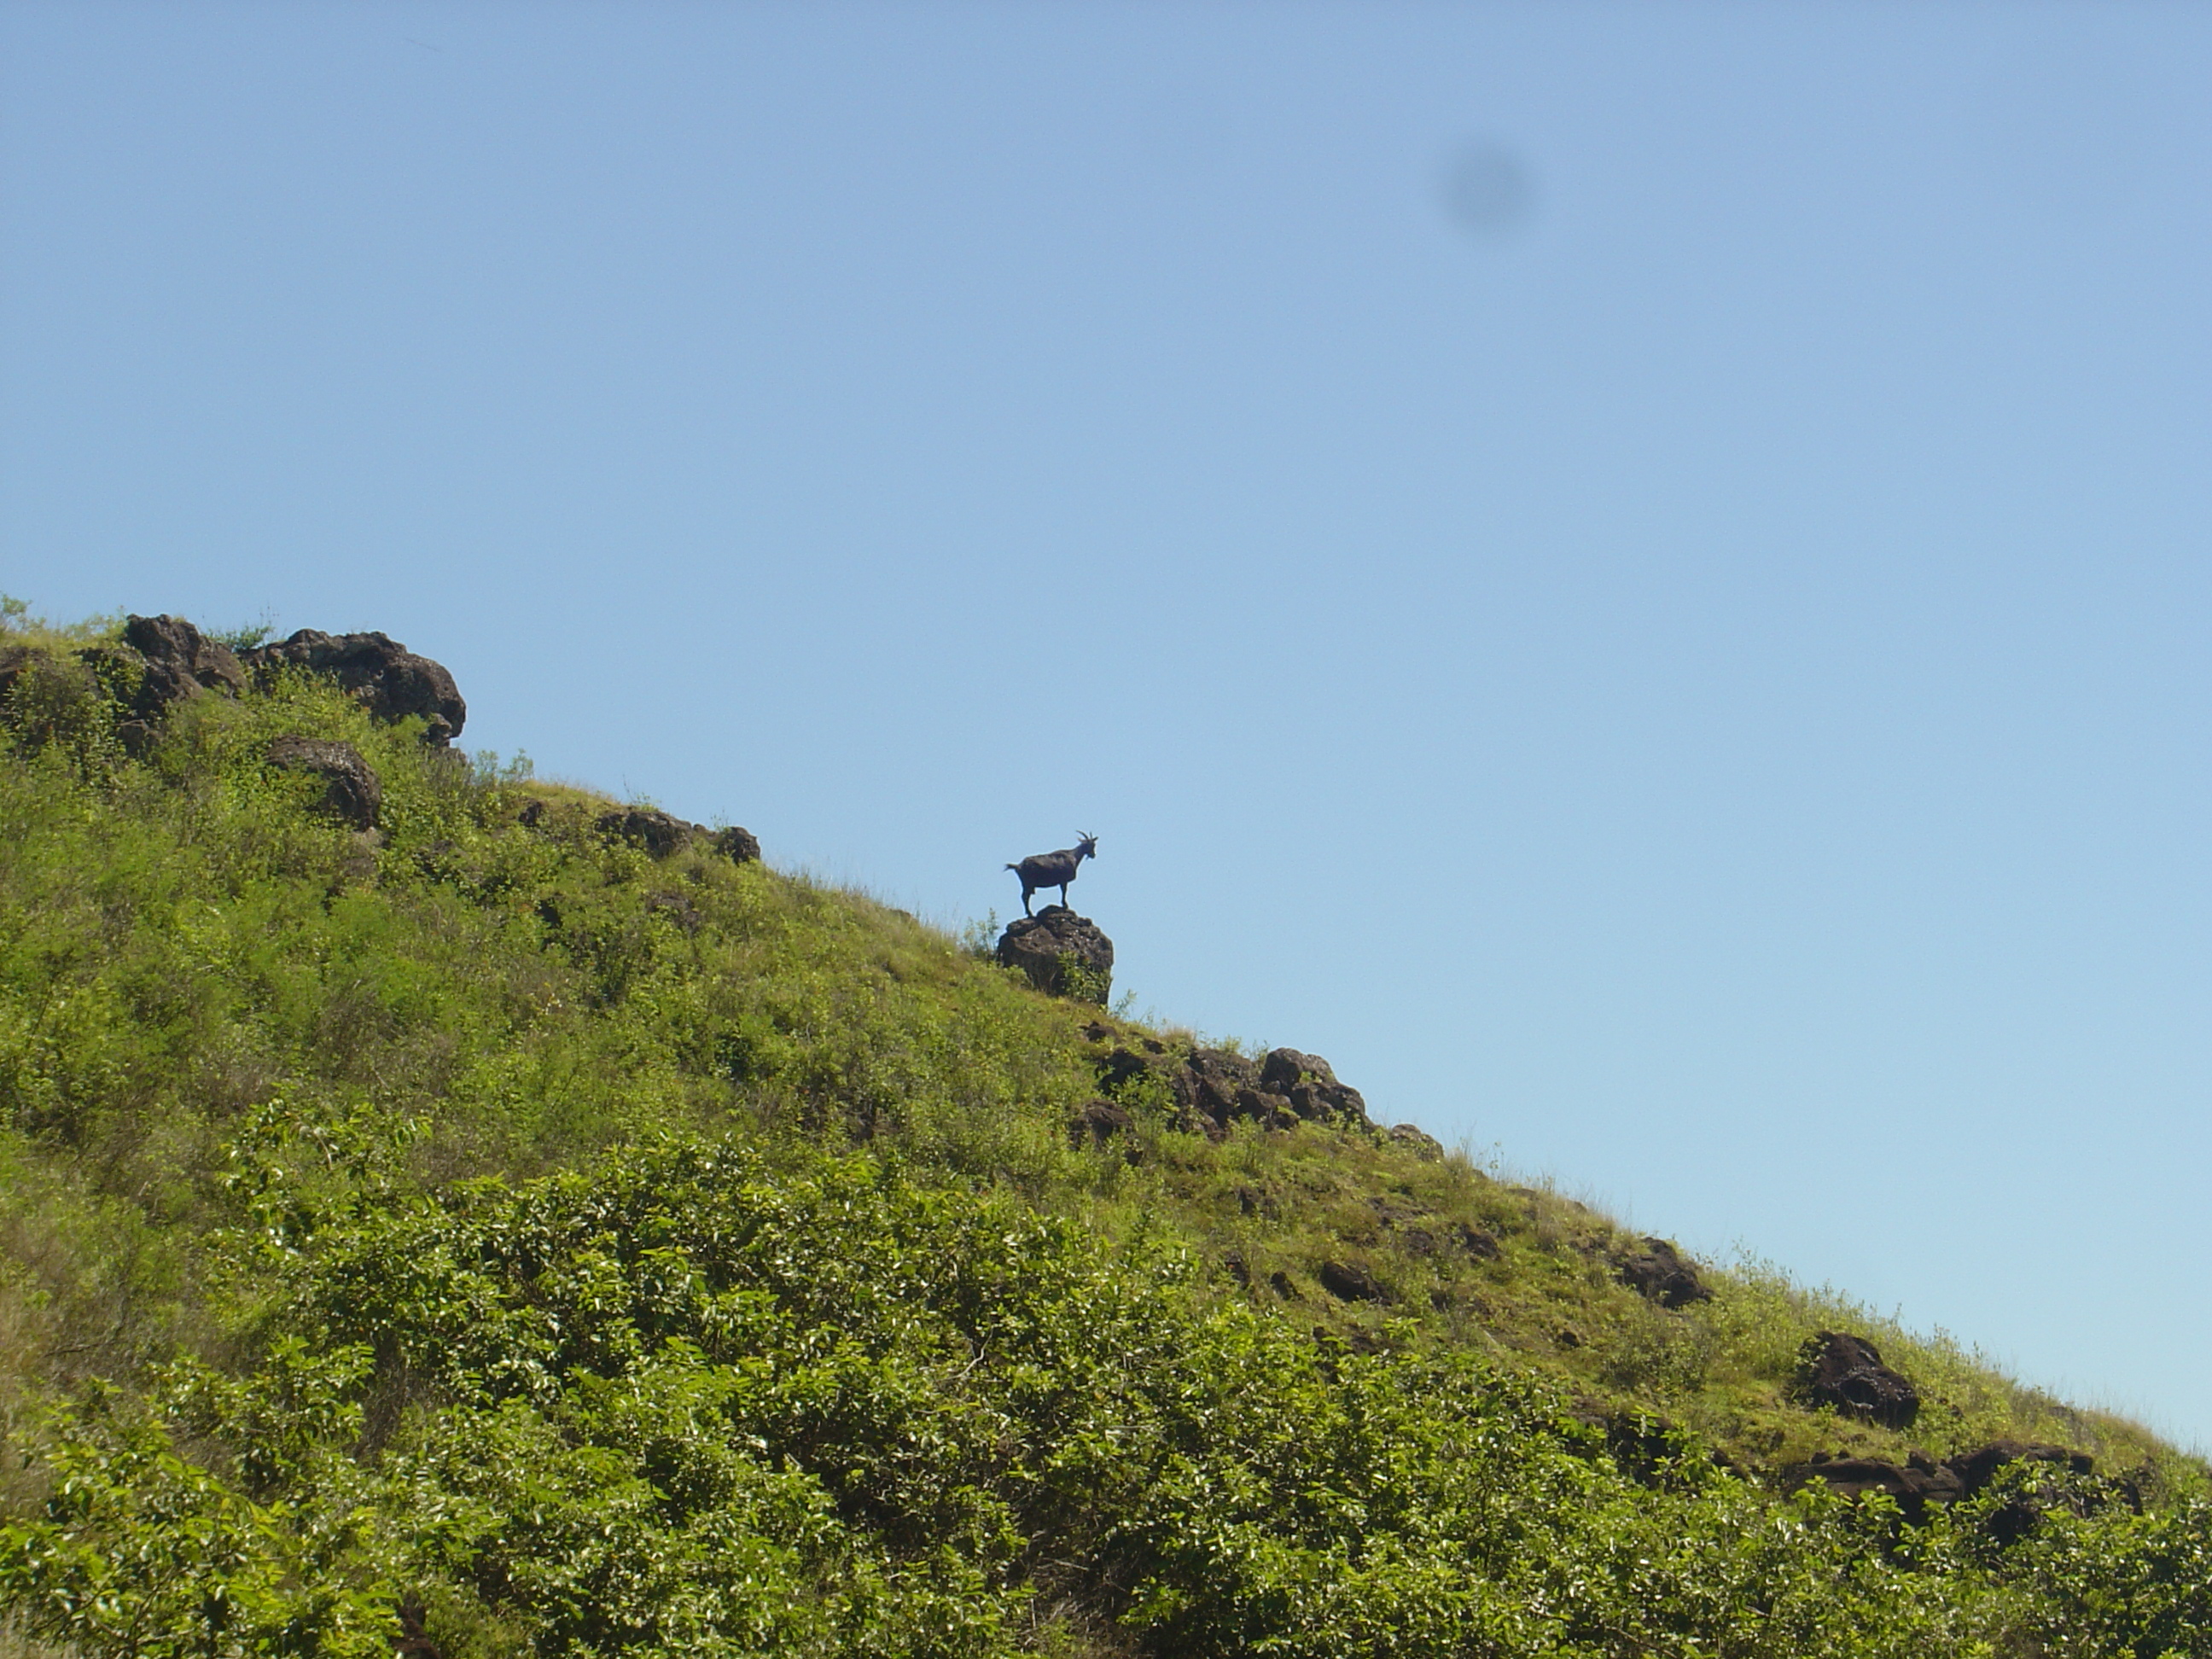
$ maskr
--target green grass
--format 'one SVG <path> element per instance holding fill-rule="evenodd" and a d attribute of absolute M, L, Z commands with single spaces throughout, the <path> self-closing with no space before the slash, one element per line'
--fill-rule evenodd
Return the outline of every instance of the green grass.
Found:
<path fill-rule="evenodd" d="M 1754 1264 L 1705 1270 L 1712 1298 L 1668 1312 L 1622 1284 L 1617 1262 L 1640 1243 L 1571 1199 L 1356 1127 L 1193 1133 L 1154 1080 L 1117 1089 L 1133 1127 L 1101 1145 L 1070 1128 L 1120 1047 L 1173 1058 L 1191 1034 L 1037 995 L 977 947 L 867 898 L 691 846 L 658 862 L 594 830 L 607 797 L 434 750 L 311 678 L 184 705 L 138 759 L 114 742 L 108 687 L 74 655 L 113 628 L 33 629 L 19 614 L 0 643 L 32 646 L 44 661 L 0 714 L 0 1583 L 14 1608 L 0 1653 L 386 1652 L 410 1620 L 457 1653 L 2139 1654 L 2212 1654 L 2207 1471 L 2132 1424 L 2025 1390 L 1968 1354 Z M 2046 1481 L 2028 1537 L 1999 1547 L 2000 1493 L 1912 1528 L 1882 1504 L 1780 1495 L 1775 1473 L 1819 1451 L 1939 1457 L 2007 1437 L 2094 1452 L 2099 1477 Z M 1823 1328 L 1869 1335 L 1927 1401 L 1904 1433 L 1804 1409 L 1792 1391 L 1799 1345 Z M 315 815 L 313 783 L 262 763 L 283 732 L 353 742 L 384 779 L 380 829 L 360 834 Z M 1617 1468 L 1590 1422 L 1664 1421 L 1661 1464 Z M 1364 1273 L 1376 1299 L 1332 1296 L 1331 1264 Z M 2103 1477 L 2128 1475 L 2151 1510 L 2134 1516 Z"/>

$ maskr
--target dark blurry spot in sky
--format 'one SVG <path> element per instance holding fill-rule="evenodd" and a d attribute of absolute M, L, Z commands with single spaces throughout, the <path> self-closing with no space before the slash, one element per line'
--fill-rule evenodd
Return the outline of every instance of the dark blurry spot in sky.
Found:
<path fill-rule="evenodd" d="M 1451 158 L 1444 170 L 1443 196 L 1447 212 L 1459 227 L 1485 239 L 1509 234 L 1524 226 L 1533 217 L 1535 204 L 1533 185 L 1526 165 L 1513 149 L 1497 141 L 1483 140 L 1466 144 Z"/>

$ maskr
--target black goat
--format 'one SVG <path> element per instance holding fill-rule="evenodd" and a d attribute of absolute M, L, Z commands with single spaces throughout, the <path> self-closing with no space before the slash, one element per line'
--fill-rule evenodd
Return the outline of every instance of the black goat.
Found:
<path fill-rule="evenodd" d="M 1058 886 L 1063 907 L 1066 903 L 1066 886 L 1075 879 L 1081 860 L 1096 856 L 1097 836 L 1084 833 L 1075 848 L 1029 856 L 1018 864 L 1008 864 L 1004 867 L 1017 873 L 1023 884 L 1023 900 L 1025 915 L 1031 915 L 1030 902 L 1032 893 L 1040 889 Z"/>

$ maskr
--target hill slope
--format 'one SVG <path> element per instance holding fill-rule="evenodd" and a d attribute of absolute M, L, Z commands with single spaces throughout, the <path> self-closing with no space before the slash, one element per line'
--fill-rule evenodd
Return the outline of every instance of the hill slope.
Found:
<path fill-rule="evenodd" d="M 202 641 L 180 670 L 105 629 L 15 629 L 0 650 L 1 1407 L 7 1436 L 0 1571 L 16 1653 L 564 1654 L 2212 1655 L 2212 1518 L 2203 1469 L 2124 1421 L 2076 1411 L 1771 1274 L 1696 1267 L 1551 1193 L 1505 1184 L 1415 1133 L 1378 1130 L 1307 1055 L 1257 1060 L 1036 992 L 977 951 L 878 904 L 773 872 L 739 831 L 714 836 L 441 746 L 459 703 L 401 714 L 377 684 L 295 655 L 248 666 Z M 1871 1339 L 1917 1411 L 1816 1403 L 1807 1346 L 1835 1331 Z"/>

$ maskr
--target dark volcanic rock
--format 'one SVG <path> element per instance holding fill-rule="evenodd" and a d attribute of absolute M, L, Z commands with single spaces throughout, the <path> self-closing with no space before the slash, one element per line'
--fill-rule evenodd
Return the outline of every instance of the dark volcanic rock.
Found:
<path fill-rule="evenodd" d="M 1064 906 L 1048 905 L 1035 915 L 1015 919 L 1006 928 L 997 946 L 998 963 L 1021 969 L 1039 991 L 1103 1004 L 1108 1000 L 1115 954 L 1111 940 L 1094 923 Z M 1079 971 L 1072 983 L 1069 970 L 1071 966 Z"/>
<path fill-rule="evenodd" d="M 440 663 L 410 652 L 380 631 L 333 635 L 314 629 L 301 629 L 285 640 L 246 652 L 241 659 L 246 669 L 260 676 L 288 665 L 331 676 L 377 719 L 392 721 L 418 715 L 425 720 L 424 741 L 443 747 L 460 733 L 465 720 L 465 704 L 450 672 Z"/>
<path fill-rule="evenodd" d="M 1459 1248 L 1470 1257 L 1480 1260 L 1493 1260 L 1501 1257 L 1502 1248 L 1498 1239 L 1488 1232 L 1463 1221 L 1455 1224 L 1455 1239 Z"/>
<path fill-rule="evenodd" d="M 1388 1291 L 1369 1268 L 1361 1264 L 1331 1260 L 1322 1264 L 1316 1275 L 1325 1290 L 1340 1300 L 1382 1303 L 1390 1300 Z"/>
<path fill-rule="evenodd" d="M 1286 1097 L 1255 1088 L 1246 1088 L 1239 1091 L 1231 1112 L 1232 1117 L 1255 1122 L 1267 1128 L 1285 1130 L 1295 1127 L 1300 1120 L 1291 1101 Z"/>
<path fill-rule="evenodd" d="M 1946 1460 L 1946 1465 L 1959 1479 L 1967 1497 L 1983 1492 L 2003 1467 L 2013 1462 L 2030 1462 L 2053 1465 L 2079 1475 L 2088 1475 L 2094 1470 L 2094 1456 L 2051 1444 L 2002 1440 Z"/>
<path fill-rule="evenodd" d="M 380 779 L 358 751 L 349 744 L 289 734 L 272 740 L 267 754 L 270 763 L 283 769 L 303 772 L 322 778 L 325 786 L 317 808 L 362 830 L 374 826 L 381 801 Z"/>
<path fill-rule="evenodd" d="M 1221 1128 L 1237 1117 L 1242 1096 L 1257 1091 L 1258 1068 L 1251 1060 L 1226 1050 L 1201 1048 L 1193 1051 L 1170 1083 L 1179 1103 Z"/>
<path fill-rule="evenodd" d="M 739 864 L 759 861 L 763 856 L 759 841 L 748 830 L 739 826 L 730 826 L 713 833 L 709 838 L 713 850 Z"/>
<path fill-rule="evenodd" d="M 1739 1467 L 1724 1454 L 1703 1445 L 1696 1437 L 1664 1417 L 1644 1410 L 1612 1408 L 1601 1401 L 1586 1397 L 1577 1401 L 1571 1415 L 1602 1435 L 1605 1449 L 1624 1474 L 1643 1485 L 1662 1488 L 1679 1487 L 1688 1466 L 1694 1461 L 1739 1474 Z"/>
<path fill-rule="evenodd" d="M 1282 1047 L 1269 1051 L 1259 1065 L 1259 1080 L 1262 1087 L 1273 1093 L 1285 1094 L 1301 1081 L 1312 1078 L 1334 1084 L 1334 1073 L 1325 1059 Z"/>
<path fill-rule="evenodd" d="M 2066 1476 L 2089 1477 L 2095 1462 L 2089 1455 L 2049 1444 L 2001 1441 L 1936 1463 L 1916 1451 L 1903 1467 L 1879 1459 L 1816 1455 L 1809 1462 L 1784 1468 L 1784 1480 L 1792 1491 L 1818 1479 L 1847 1498 L 1879 1490 L 1895 1498 L 1908 1521 L 1921 1522 L 1930 1504 L 1949 1504 L 1984 1492 L 2007 1465 L 2027 1464 L 2051 1472 L 2024 1481 L 2011 1498 L 1981 1519 L 1980 1526 L 2000 1543 L 2009 1544 L 2033 1529 L 2045 1512 L 2054 1508 L 2081 1515 L 2092 1512 L 2115 1495 L 2128 1496 L 2118 1483 L 2067 1484 Z"/>
<path fill-rule="evenodd" d="M 1363 1122 L 1366 1121 L 1364 1102 L 1358 1091 L 1339 1082 L 1327 1061 L 1320 1056 L 1286 1048 L 1271 1049 L 1260 1066 L 1260 1089 L 1286 1098 L 1297 1116 L 1306 1121 Z"/>
<path fill-rule="evenodd" d="M 1096 1063 L 1096 1069 L 1100 1086 L 1109 1093 L 1117 1093 L 1139 1079 L 1158 1074 L 1164 1068 L 1151 1057 L 1118 1045 Z"/>
<path fill-rule="evenodd" d="M 1917 1522 L 1924 1519 L 1929 1503 L 1950 1503 L 1965 1495 L 1961 1480 L 1951 1468 L 1937 1464 L 1916 1452 L 1904 1467 L 1873 1458 L 1816 1456 L 1808 1463 L 1787 1467 L 1781 1472 L 1787 1489 L 1796 1490 L 1817 1479 L 1848 1498 L 1872 1491 L 1882 1491 L 1895 1499 L 1907 1519 Z"/>
<path fill-rule="evenodd" d="M 2087 1516 L 2117 1498 L 2140 1511 L 2141 1492 L 2129 1482 L 2092 1480 L 2095 1460 L 2089 1455 L 2049 1444 L 2004 1440 L 1946 1460 L 1969 1498 L 1984 1492 L 2008 1467 L 2025 1467 L 2006 1498 L 1981 1517 L 1980 1526 L 2001 1545 L 2010 1545 L 2035 1529 L 2045 1514 L 2056 1510 Z"/>
<path fill-rule="evenodd" d="M 1645 1237 L 1644 1251 L 1626 1257 L 1617 1263 L 1620 1281 L 1637 1290 L 1641 1295 L 1669 1309 L 1680 1309 L 1692 1303 L 1711 1298 L 1711 1291 L 1700 1282 L 1693 1265 L 1668 1241 L 1656 1237 Z"/>
<path fill-rule="evenodd" d="M 1288 1128 L 1301 1121 L 1365 1124 L 1364 1103 L 1358 1092 L 1335 1080 L 1325 1060 L 1291 1050 L 1275 1049 L 1260 1063 L 1224 1049 L 1195 1049 L 1170 1079 L 1171 1091 L 1196 1124 L 1218 1138 L 1233 1121 L 1251 1121 L 1269 1127 Z"/>
<path fill-rule="evenodd" d="M 604 836 L 637 845 L 656 860 L 668 856 L 705 833 L 702 826 L 690 823 L 661 810 L 633 807 L 618 809 L 603 814 L 594 821 L 596 829 Z"/>
<path fill-rule="evenodd" d="M 1415 1157 L 1426 1161 L 1442 1161 L 1445 1150 L 1435 1138 L 1413 1124 L 1399 1124 L 1388 1130 L 1388 1139 L 1391 1143 L 1413 1153 Z"/>
<path fill-rule="evenodd" d="M 1115 1134 L 1125 1133 L 1133 1127 L 1133 1120 L 1128 1110 L 1112 1101 L 1100 1097 L 1087 1103 L 1075 1113 L 1071 1123 L 1071 1140 L 1079 1149 L 1085 1145 L 1102 1146 Z"/>
<path fill-rule="evenodd" d="M 211 690 L 234 695 L 245 687 L 246 675 L 240 660 L 228 647 L 206 638 L 189 622 L 166 615 L 151 617 L 134 616 L 126 618 L 123 641 L 144 663 L 144 676 L 132 708 L 143 719 L 155 719 L 175 703 Z"/>
<path fill-rule="evenodd" d="M 1821 1331 L 1805 1343 L 1799 1355 L 1798 1380 L 1802 1394 L 1812 1405 L 1830 1405 L 1840 1413 L 1868 1419 L 1894 1429 L 1909 1426 L 1916 1419 L 1920 1403 L 1917 1389 L 1906 1378 L 1882 1364 L 1877 1349 L 1863 1339 L 1844 1334 Z"/>

